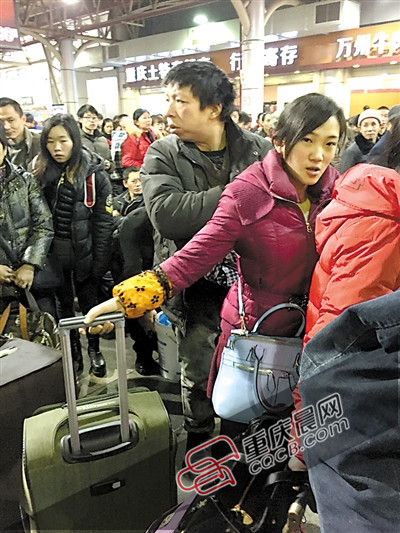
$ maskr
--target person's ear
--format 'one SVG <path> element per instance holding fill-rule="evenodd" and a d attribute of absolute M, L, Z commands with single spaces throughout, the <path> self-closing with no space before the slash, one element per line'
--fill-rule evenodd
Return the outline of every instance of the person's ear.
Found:
<path fill-rule="evenodd" d="M 276 150 L 279 154 L 281 154 L 284 159 L 285 156 L 285 145 L 283 142 L 278 140 L 274 140 L 273 142 Z"/>
<path fill-rule="evenodd" d="M 221 114 L 222 110 L 222 104 L 217 104 L 210 106 L 210 118 L 213 119 L 219 118 Z"/>

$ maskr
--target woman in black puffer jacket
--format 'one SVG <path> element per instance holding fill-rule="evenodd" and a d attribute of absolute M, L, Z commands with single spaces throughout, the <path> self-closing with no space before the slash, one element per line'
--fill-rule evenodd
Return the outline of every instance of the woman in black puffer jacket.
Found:
<path fill-rule="evenodd" d="M 41 150 L 35 170 L 53 214 L 54 230 L 54 251 L 62 265 L 64 282 L 56 293 L 58 318 L 74 317 L 74 292 L 84 315 L 97 301 L 97 282 L 109 268 L 110 255 L 113 226 L 111 185 L 104 167 L 103 159 L 82 146 L 79 127 L 72 115 L 58 114 L 45 121 L 41 137 Z M 99 347 L 99 335 L 88 335 L 88 352 L 91 364 L 90 372 L 99 377 L 103 377 L 106 372 L 106 365 Z M 78 331 L 73 331 L 71 335 L 72 351 L 78 373 L 84 369 Z"/>

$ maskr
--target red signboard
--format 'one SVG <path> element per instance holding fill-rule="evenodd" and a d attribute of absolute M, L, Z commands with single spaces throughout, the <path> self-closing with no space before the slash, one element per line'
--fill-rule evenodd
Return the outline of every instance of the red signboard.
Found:
<path fill-rule="evenodd" d="M 16 21 L 14 0 L 0 0 L 0 51 L 11 49 L 20 49 L 21 47 L 19 38 L 19 34 Z"/>

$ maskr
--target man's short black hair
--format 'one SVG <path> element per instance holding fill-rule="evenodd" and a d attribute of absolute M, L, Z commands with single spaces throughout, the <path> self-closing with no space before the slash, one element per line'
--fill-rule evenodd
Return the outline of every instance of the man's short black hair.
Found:
<path fill-rule="evenodd" d="M 4 107 L 8 105 L 12 106 L 16 112 L 20 117 L 22 117 L 24 113 L 19 103 L 16 101 L 10 98 L 6 97 L 2 97 L 1 99 L 0 97 L 0 107 Z"/>
<path fill-rule="evenodd" d="M 132 172 L 138 172 L 140 171 L 140 167 L 136 166 L 132 166 L 125 168 L 123 172 L 123 180 L 127 180 L 129 178 L 129 174 Z"/>
<path fill-rule="evenodd" d="M 180 87 L 189 87 L 195 97 L 199 98 L 201 110 L 208 106 L 222 104 L 222 109 L 220 117 L 221 121 L 227 121 L 232 113 L 236 94 L 232 83 L 224 71 L 211 62 L 205 61 L 195 61 L 191 62 L 184 62 L 172 68 L 167 74 L 163 83 L 164 86 L 177 84 Z"/>
<path fill-rule="evenodd" d="M 238 122 L 245 125 L 251 123 L 252 121 L 252 117 L 247 113 L 243 111 L 240 111 L 239 113 L 239 117 Z"/>
<path fill-rule="evenodd" d="M 4 127 L 3 123 L 0 120 L 0 144 L 4 147 L 2 148 L 6 148 L 10 145 L 9 144 Z"/>
<path fill-rule="evenodd" d="M 77 112 L 77 116 L 80 118 L 82 118 L 85 113 L 88 112 L 89 112 L 97 116 L 98 118 L 99 114 L 95 107 L 89 104 L 85 104 L 80 107 Z"/>

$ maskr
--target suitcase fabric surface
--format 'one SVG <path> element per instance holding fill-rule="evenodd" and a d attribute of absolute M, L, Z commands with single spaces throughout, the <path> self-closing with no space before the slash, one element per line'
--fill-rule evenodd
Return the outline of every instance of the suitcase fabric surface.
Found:
<path fill-rule="evenodd" d="M 135 533 L 144 532 L 154 519 L 176 503 L 176 488 L 174 476 L 174 442 L 169 418 L 158 392 L 127 390 L 125 350 L 124 321 L 121 313 L 106 316 L 114 321 L 116 330 L 119 383 L 119 396 L 99 396 L 77 405 L 73 393 L 73 372 L 68 329 L 82 325 L 82 319 L 67 319 L 60 322 L 67 401 L 68 407 L 61 407 L 33 416 L 25 421 L 24 432 L 23 476 L 25 495 L 23 507 L 29 518 L 31 527 L 37 531 L 77 532 L 94 531 L 129 531 Z M 103 323 L 106 318 L 102 317 L 93 323 Z"/>
<path fill-rule="evenodd" d="M 22 440 L 24 418 L 31 416 L 36 409 L 46 404 L 65 401 L 61 355 L 61 351 L 20 339 L 11 339 L 1 338 L 0 343 L 0 490 L 0 530 L 6 530 L 20 519 L 19 504 L 22 494 L 21 470 Z"/>

